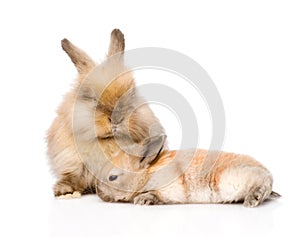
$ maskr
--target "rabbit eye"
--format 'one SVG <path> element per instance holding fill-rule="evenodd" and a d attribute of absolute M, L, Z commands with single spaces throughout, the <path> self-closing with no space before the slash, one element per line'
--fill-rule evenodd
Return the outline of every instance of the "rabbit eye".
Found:
<path fill-rule="evenodd" d="M 112 175 L 110 176 L 109 177 L 109 181 L 113 181 L 117 179 L 119 177 L 116 175 Z"/>

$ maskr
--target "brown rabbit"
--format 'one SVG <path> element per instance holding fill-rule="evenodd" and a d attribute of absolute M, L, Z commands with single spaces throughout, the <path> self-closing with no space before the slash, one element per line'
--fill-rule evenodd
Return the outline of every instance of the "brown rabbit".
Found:
<path fill-rule="evenodd" d="M 159 134 L 165 132 L 149 107 L 139 95 L 136 90 L 132 72 L 124 66 L 123 53 L 125 45 L 123 33 L 116 28 L 112 33 L 108 53 L 108 57 L 102 64 L 98 65 L 85 53 L 66 39 L 62 40 L 62 47 L 75 65 L 79 74 L 74 88 L 66 95 L 57 112 L 57 116 L 49 130 L 47 137 L 49 162 L 53 173 L 57 176 L 58 180 L 54 187 L 54 195 L 77 196 L 84 193 L 95 192 L 95 179 L 94 175 L 105 161 L 116 155 L 121 149 L 138 144 L 152 134 Z"/>
<path fill-rule="evenodd" d="M 155 204 L 198 203 L 229 203 L 241 201 L 248 207 L 253 207 L 258 205 L 266 199 L 270 197 L 277 197 L 280 195 L 272 191 L 272 185 L 273 181 L 270 172 L 258 162 L 249 156 L 223 152 L 217 153 L 209 153 L 205 150 L 165 151 L 159 152 L 163 147 L 165 136 L 157 136 L 146 140 L 144 149 L 139 152 L 139 156 L 134 157 L 127 154 L 122 151 L 113 159 L 105 164 L 98 176 L 97 194 L 105 201 L 117 202 L 118 201 L 144 205 Z M 149 151 L 156 151 L 156 155 L 147 156 Z M 208 159 L 210 164 L 205 163 L 208 155 L 214 159 Z"/>

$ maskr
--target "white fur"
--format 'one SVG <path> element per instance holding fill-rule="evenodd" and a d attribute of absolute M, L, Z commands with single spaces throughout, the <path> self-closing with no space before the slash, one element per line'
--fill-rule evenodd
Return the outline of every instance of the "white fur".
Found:
<path fill-rule="evenodd" d="M 187 197 L 185 191 L 181 182 L 177 179 L 172 183 L 167 186 L 166 187 L 159 190 L 158 191 L 161 196 L 163 196 L 163 197 L 166 202 L 175 203 L 183 203 L 187 202 Z"/>
<path fill-rule="evenodd" d="M 219 185 L 219 189 L 220 201 L 225 202 L 231 202 L 240 200 L 244 198 L 246 193 L 249 193 L 253 187 L 266 186 L 270 191 L 272 186 L 272 177 L 270 173 L 265 169 L 261 167 L 252 167 L 247 166 L 243 167 L 231 167 L 227 169 L 222 173 Z"/>

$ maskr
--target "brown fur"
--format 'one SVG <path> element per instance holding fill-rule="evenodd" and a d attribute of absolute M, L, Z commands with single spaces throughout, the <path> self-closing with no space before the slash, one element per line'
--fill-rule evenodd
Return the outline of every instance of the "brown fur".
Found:
<path fill-rule="evenodd" d="M 52 170 L 58 180 L 54 187 L 54 195 L 59 196 L 77 191 L 81 193 L 94 192 L 95 175 L 101 167 L 104 162 L 114 156 L 123 148 L 119 146 L 134 145 L 150 136 L 149 127 L 154 124 L 157 128 L 156 133 L 163 133 L 163 129 L 158 120 L 148 106 L 138 94 L 135 89 L 135 85 L 132 73 L 126 67 L 123 61 L 123 53 L 125 45 L 124 36 L 120 30 L 116 29 L 112 31 L 110 45 L 108 52 L 109 58 L 99 65 L 98 65 L 83 51 L 75 46 L 66 39 L 62 40 L 62 47 L 69 56 L 77 69 L 79 75 L 73 90 L 67 94 L 59 107 L 57 111 L 57 116 L 53 122 L 47 134 L 49 163 Z M 112 113 L 114 109 L 120 114 Z M 141 105 L 137 108 L 132 107 L 136 105 Z M 123 121 L 117 121 L 122 117 Z M 125 71 L 126 73 L 120 74 Z"/>
<path fill-rule="evenodd" d="M 110 197 L 110 201 L 125 201 L 143 205 L 171 203 L 228 203 L 232 202 L 243 201 L 245 206 L 253 207 L 258 205 L 269 197 L 276 196 L 272 190 L 272 177 L 268 170 L 257 161 L 249 156 L 225 152 L 215 153 L 216 155 L 212 161 L 212 165 L 208 171 L 202 169 L 209 167 L 205 163 L 210 152 L 199 149 L 197 150 L 175 151 L 163 151 L 154 159 L 154 163 L 150 160 L 147 161 L 152 165 L 142 168 L 136 165 L 141 162 L 139 157 L 133 157 L 121 151 L 111 162 L 105 164 L 104 168 L 99 176 L 100 178 L 96 189 L 100 189 L 103 195 Z M 108 179 L 112 174 L 118 177 L 112 181 Z M 164 178 L 174 176 L 171 180 L 165 179 L 169 182 L 162 181 Z M 158 152 L 161 147 L 157 147 Z"/>
<path fill-rule="evenodd" d="M 96 63 L 83 51 L 74 45 L 67 39 L 66 38 L 61 41 L 62 49 L 69 55 L 72 61 L 76 67 L 78 71 L 79 75 L 85 76 L 86 75 L 96 66 Z M 80 78 L 83 79 L 83 78 L 84 77 Z"/>

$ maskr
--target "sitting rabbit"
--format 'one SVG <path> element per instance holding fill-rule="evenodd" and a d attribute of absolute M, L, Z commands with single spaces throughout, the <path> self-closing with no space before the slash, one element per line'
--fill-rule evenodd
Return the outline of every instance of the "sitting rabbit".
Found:
<path fill-rule="evenodd" d="M 106 163 L 99 174 L 96 188 L 98 194 L 104 201 L 117 202 L 130 202 L 143 205 L 158 204 L 195 203 L 229 203 L 242 201 L 245 207 L 255 207 L 270 197 L 279 197 L 280 195 L 272 191 L 272 186 L 273 180 L 269 171 L 258 162 L 249 156 L 223 152 L 209 152 L 205 150 L 197 149 L 192 150 L 169 151 L 165 150 L 161 152 L 166 139 L 166 135 L 158 135 L 144 141 L 143 147 L 137 152 L 137 156 L 128 155 L 122 151 L 114 158 Z"/>
<path fill-rule="evenodd" d="M 110 44 L 107 59 L 99 65 L 95 62 L 83 51 L 66 39 L 62 40 L 62 46 L 78 70 L 79 75 L 71 91 L 66 95 L 57 112 L 57 116 L 53 122 L 47 134 L 49 164 L 54 174 L 58 179 L 54 187 L 54 195 L 58 197 L 77 197 L 85 193 L 95 193 L 95 178 L 93 173 L 98 171 L 106 160 L 115 155 L 128 144 L 138 144 L 151 135 L 165 133 L 163 128 L 147 103 L 139 94 L 136 87 L 132 71 L 126 67 L 123 56 L 125 45 L 124 35 L 120 30 L 116 29 L 111 32 Z"/>

